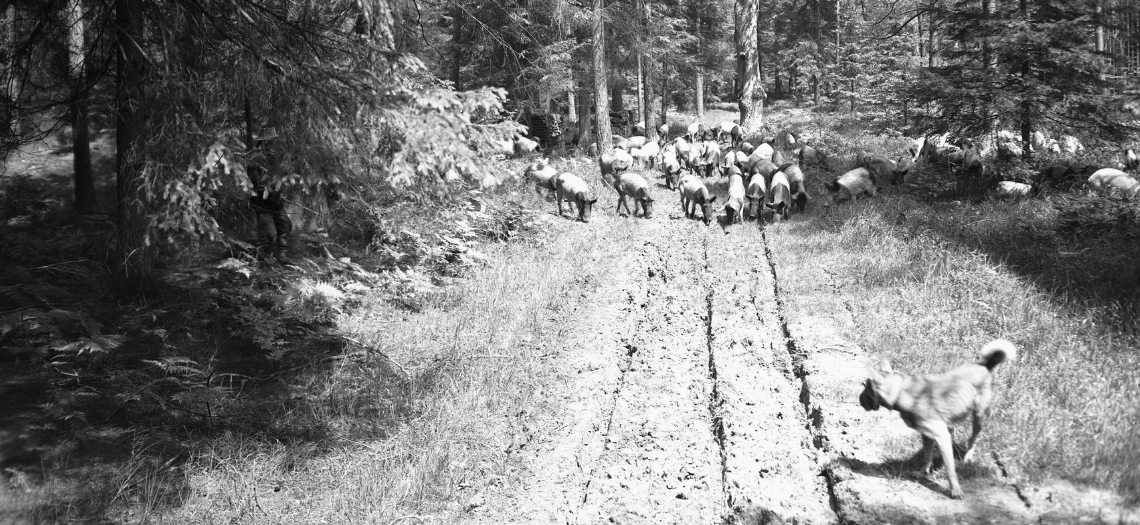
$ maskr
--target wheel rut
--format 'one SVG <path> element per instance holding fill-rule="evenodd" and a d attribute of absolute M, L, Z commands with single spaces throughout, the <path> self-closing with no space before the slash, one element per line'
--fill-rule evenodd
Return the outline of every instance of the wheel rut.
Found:
<path fill-rule="evenodd" d="M 711 289 L 710 342 L 712 366 L 715 370 L 718 411 L 723 440 L 726 499 L 729 509 L 725 521 L 751 523 L 759 522 L 832 523 L 837 521 L 822 466 L 824 461 L 816 446 L 817 441 L 804 402 L 808 392 L 796 372 L 796 355 L 776 300 L 778 287 L 761 232 L 737 232 L 709 240 L 707 260 Z"/>
<path fill-rule="evenodd" d="M 724 512 L 720 453 L 708 407 L 713 396 L 708 375 L 708 359 L 705 328 L 707 305 L 703 283 L 701 245 L 680 245 L 672 241 L 682 235 L 675 230 L 692 226 L 684 223 L 661 222 L 645 227 L 646 235 L 633 272 L 643 272 L 645 280 L 633 331 L 625 337 L 625 359 L 618 389 L 614 392 L 610 422 L 604 437 L 605 447 L 592 473 L 582 505 L 576 516 L 578 523 L 719 523 Z"/>

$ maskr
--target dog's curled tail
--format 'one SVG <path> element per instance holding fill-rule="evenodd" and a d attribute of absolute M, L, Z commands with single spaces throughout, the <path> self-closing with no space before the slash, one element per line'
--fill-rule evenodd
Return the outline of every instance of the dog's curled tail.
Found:
<path fill-rule="evenodd" d="M 997 339 L 985 345 L 981 351 L 981 357 L 979 363 L 991 370 L 998 365 L 1007 360 L 1012 361 L 1016 358 L 1016 349 L 1013 343 L 1004 339 Z"/>

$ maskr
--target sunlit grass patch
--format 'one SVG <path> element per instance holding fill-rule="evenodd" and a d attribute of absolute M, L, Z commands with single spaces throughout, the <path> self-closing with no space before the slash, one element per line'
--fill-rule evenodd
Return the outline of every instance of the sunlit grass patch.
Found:
<path fill-rule="evenodd" d="M 604 281 L 604 273 L 611 260 L 610 247 L 589 234 L 572 241 L 558 233 L 567 228 L 586 228 L 598 233 L 609 227 L 603 220 L 584 225 L 550 215 L 541 230 L 531 237 L 486 247 L 487 264 L 451 286 L 448 292 L 424 301 L 419 312 L 407 312 L 377 292 L 337 322 L 343 331 L 367 347 L 319 369 L 285 399 L 273 417 L 292 429 L 310 426 L 322 429 L 323 435 L 268 440 L 251 433 L 226 434 L 203 443 L 188 465 L 195 496 L 163 517 L 181 522 L 213 522 L 240 519 L 263 523 L 296 522 L 389 522 L 406 515 L 455 515 L 484 484 L 510 474 L 509 450 L 527 431 L 517 425 L 548 403 L 541 394 L 551 359 L 557 357 L 556 334 L 550 331 L 552 317 L 591 295 Z M 597 179 L 596 169 L 566 164 L 566 168 Z M 534 198 L 548 213 L 554 206 L 535 194 Z M 533 184 L 509 190 L 533 194 Z M 567 271 L 567 260 L 576 260 L 575 271 Z"/>
<path fill-rule="evenodd" d="M 767 230 L 781 276 L 788 276 L 786 294 L 794 316 L 823 315 L 820 303 L 831 309 L 849 308 L 854 321 L 843 335 L 861 345 L 875 358 L 889 357 L 897 370 L 916 374 L 941 372 L 972 361 L 985 341 L 1004 336 L 1019 345 L 1019 360 L 997 368 L 997 401 L 980 445 L 999 454 L 1016 474 L 1037 478 L 1059 476 L 1136 494 L 1140 486 L 1140 419 L 1135 408 L 1140 405 L 1140 363 L 1134 331 L 1099 300 L 1080 302 L 1057 287 L 1041 286 L 1054 279 L 1056 250 L 1064 242 L 1047 243 L 1055 216 L 1048 204 L 1036 201 L 1013 204 L 999 202 L 923 204 L 903 196 L 862 200 L 801 217 L 795 223 Z M 914 452 L 912 443 L 896 451 L 898 456 Z"/>

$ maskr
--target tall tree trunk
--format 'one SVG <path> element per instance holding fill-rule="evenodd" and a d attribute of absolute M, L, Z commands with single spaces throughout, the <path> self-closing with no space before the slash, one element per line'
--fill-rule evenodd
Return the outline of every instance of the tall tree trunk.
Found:
<path fill-rule="evenodd" d="M 697 114 L 698 119 L 704 116 L 705 111 L 704 102 L 704 76 L 702 71 L 698 69 L 696 74 L 694 92 Z"/>
<path fill-rule="evenodd" d="M 640 94 L 643 98 L 641 104 L 643 112 L 642 121 L 645 128 L 645 136 L 654 142 L 657 138 L 657 128 L 656 124 L 657 114 L 653 106 L 653 92 L 651 80 L 651 63 L 639 54 L 638 59 L 639 74 L 642 80 L 642 90 Z M 642 8 L 641 20 L 646 35 L 652 18 L 651 11 L 651 0 L 640 0 Z"/>
<path fill-rule="evenodd" d="M 63 15 L 68 32 L 67 50 L 69 61 L 69 80 L 71 84 L 73 100 L 69 108 L 73 133 L 73 176 L 76 209 L 81 212 L 90 212 L 97 207 L 97 196 L 92 169 L 88 124 L 88 92 L 85 80 L 85 38 L 86 30 L 83 15 L 83 6 L 81 0 L 68 0 Z"/>
<path fill-rule="evenodd" d="M 850 101 L 850 111 L 855 113 L 856 105 L 856 79 L 853 77 L 850 81 L 851 96 Z"/>
<path fill-rule="evenodd" d="M 568 123 L 575 123 L 579 120 L 577 109 L 576 98 L 574 89 L 567 92 L 567 117 Z"/>
<path fill-rule="evenodd" d="M 812 79 L 813 99 L 813 103 L 816 111 L 818 111 L 819 105 L 819 80 L 817 75 L 813 73 Z"/>
<path fill-rule="evenodd" d="M 593 5 L 594 10 L 593 31 L 593 68 L 595 108 L 597 124 L 596 139 L 599 154 L 607 152 L 612 148 L 612 132 L 609 118 L 607 76 L 608 72 L 605 59 L 604 18 L 604 0 L 594 0 Z"/>
<path fill-rule="evenodd" d="M 933 10 L 935 6 L 934 4 L 935 0 L 930 0 L 930 10 L 927 17 L 928 40 L 927 45 L 928 67 L 933 68 L 935 65 L 935 56 L 936 52 L 935 47 L 935 28 Z"/>
<path fill-rule="evenodd" d="M 21 54 L 16 52 L 18 41 L 19 23 L 16 3 L 12 2 L 7 5 L 4 22 L 7 30 L 6 50 L 7 60 L 4 64 L 7 82 L 4 93 L 7 97 L 8 111 L 4 117 L 8 120 L 3 123 L 6 138 L 11 137 L 16 141 L 21 133 L 19 103 L 22 93 L 22 87 Z"/>
<path fill-rule="evenodd" d="M 922 18 L 921 14 L 915 15 L 915 33 L 914 56 L 921 58 L 923 55 L 922 28 Z"/>
<path fill-rule="evenodd" d="M 621 77 L 616 75 L 610 88 L 611 93 L 610 110 L 616 112 L 625 112 L 624 99 L 624 92 L 626 81 Z"/>
<path fill-rule="evenodd" d="M 763 91 L 765 82 L 763 63 L 763 54 L 764 50 L 763 41 L 763 35 L 766 28 L 763 17 L 767 10 L 758 5 L 756 12 L 757 21 L 756 22 L 757 27 L 756 32 L 757 57 L 756 61 L 757 79 L 758 84 Z"/>
<path fill-rule="evenodd" d="M 1023 146 L 1023 156 L 1027 161 L 1032 158 L 1030 149 L 1032 130 L 1032 113 L 1033 105 L 1029 94 L 1025 92 L 1021 105 L 1021 127 Z M 1023 86 L 1027 85 L 1029 81 L 1030 71 L 1030 58 L 1027 54 L 1022 60 L 1020 70 Z M 1029 24 L 1029 20 L 1027 0 L 1020 0 L 1019 6 L 1020 14 L 1024 23 Z"/>
<path fill-rule="evenodd" d="M 997 70 L 996 60 L 992 51 L 992 45 L 989 39 L 983 40 L 983 56 L 984 66 L 987 72 L 989 78 L 997 78 Z M 986 135 L 993 144 L 997 129 L 997 116 L 992 106 L 983 102 L 982 112 L 986 121 Z M 982 0 L 982 12 L 986 24 L 990 24 L 995 14 L 997 0 Z M 989 29 L 987 25 L 987 33 Z"/>
<path fill-rule="evenodd" d="M 463 52 L 462 33 L 464 13 L 458 2 L 454 5 L 453 14 L 453 30 L 451 43 L 452 45 L 452 59 L 450 77 L 456 91 L 461 90 L 461 66 L 463 62 Z"/>
<path fill-rule="evenodd" d="M 141 39 L 143 32 L 142 0 L 119 0 L 116 9 L 116 44 L 117 48 L 116 89 L 117 128 L 116 133 L 117 157 L 117 234 L 116 273 L 120 290 L 128 293 L 139 292 L 149 287 L 152 275 L 154 250 L 147 236 L 147 208 L 143 196 L 143 165 L 141 143 L 145 134 L 146 117 L 143 105 L 144 88 L 143 83 L 146 73 L 147 60 L 141 49 Z"/>
<path fill-rule="evenodd" d="M 694 95 L 696 106 L 697 118 L 703 118 L 705 109 L 704 106 L 704 78 L 702 66 L 698 63 L 695 67 L 695 77 Z M 696 33 L 697 39 L 697 56 L 699 60 L 702 48 L 703 39 L 702 24 L 700 15 L 698 13 L 697 18 L 697 29 Z"/>
<path fill-rule="evenodd" d="M 645 84 L 646 80 L 644 76 L 643 65 L 643 58 L 641 54 L 637 54 L 637 120 L 644 123 L 645 121 L 646 111 L 644 106 L 645 96 Z"/>
<path fill-rule="evenodd" d="M 758 2 L 754 0 L 737 0 L 738 15 L 735 21 L 734 41 L 736 54 L 737 75 L 739 79 L 739 88 L 737 92 L 738 105 L 740 113 L 740 125 L 746 133 L 757 131 L 762 127 L 762 105 L 756 104 L 755 95 L 757 88 L 758 71 L 757 66 L 757 48 Z"/>
<path fill-rule="evenodd" d="M 1105 35 L 1104 26 L 1101 19 L 1102 13 L 1102 2 L 1098 1 L 1095 7 L 1096 21 L 1096 30 L 1095 51 L 1102 54 L 1105 50 Z"/>
<path fill-rule="evenodd" d="M 578 147 L 582 148 L 586 148 L 588 143 L 592 141 L 593 126 L 591 120 L 592 103 L 590 97 L 590 93 L 593 87 L 589 81 L 589 77 L 584 76 L 578 85 L 577 98 L 579 112 L 579 116 L 577 124 Z"/>
<path fill-rule="evenodd" d="M 655 124 L 657 120 L 657 112 L 653 104 L 653 92 L 651 80 L 651 68 L 648 63 L 644 69 L 644 97 L 643 101 L 644 113 L 644 122 L 646 136 L 651 140 L 656 140 L 657 136 L 657 127 Z"/>
<path fill-rule="evenodd" d="M 668 80 L 668 62 L 663 59 L 661 66 L 662 71 L 661 76 L 662 77 L 661 102 L 660 125 L 667 124 L 667 109 L 669 101 Z"/>

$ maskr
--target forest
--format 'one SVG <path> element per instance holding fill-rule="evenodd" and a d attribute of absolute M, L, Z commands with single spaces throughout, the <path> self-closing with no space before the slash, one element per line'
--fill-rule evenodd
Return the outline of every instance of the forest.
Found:
<path fill-rule="evenodd" d="M 366 440 L 390 473 L 375 482 L 376 510 L 336 501 L 303 519 L 396 523 L 408 515 L 478 509 L 461 489 L 432 489 L 492 468 L 428 438 L 423 421 L 443 425 L 447 396 L 525 420 L 550 378 L 531 357 L 497 370 L 498 346 L 549 339 L 563 326 L 532 312 L 507 321 L 490 315 L 508 302 L 476 275 L 550 273 L 531 307 L 546 313 L 566 290 L 603 289 L 609 276 L 596 255 L 576 276 L 542 264 L 570 223 L 551 226 L 551 203 L 529 179 L 535 161 L 584 176 L 608 210 L 614 200 L 596 160 L 632 135 L 664 143 L 684 134 L 689 124 L 738 124 L 751 144 L 768 143 L 806 166 L 805 149 L 829 158 L 808 170 L 808 187 L 823 232 L 851 226 L 823 206 L 825 185 L 870 151 L 911 169 L 897 201 L 872 204 L 911 240 L 941 234 L 931 246 L 986 255 L 1015 274 L 1109 350 L 1074 353 L 1120 374 L 1076 381 L 1121 392 L 1087 420 L 1074 415 L 1057 434 L 1040 430 L 1040 451 L 1015 450 L 1013 430 L 998 428 L 1012 468 L 1034 482 L 1052 476 L 1136 497 L 1140 492 L 1140 452 L 1120 452 L 1135 443 L 1137 385 L 1128 351 L 1140 335 L 1140 210 L 1129 196 L 1087 194 L 1082 182 L 1054 178 L 1116 167 L 1134 179 L 1140 124 L 1140 3 L 1123 0 L 433 0 L 9 0 L 0 7 L 0 386 L 0 512 L 28 522 L 210 522 L 217 509 L 197 503 L 192 472 L 214 472 L 261 454 L 278 466 L 253 463 L 227 481 L 238 495 L 229 510 L 246 522 L 272 522 L 296 510 L 260 510 L 254 493 L 319 456 L 332 462 Z M 262 192 L 280 194 L 292 233 L 275 257 L 266 251 L 253 198 Z M 923 139 L 978 152 L 978 176 L 921 158 Z M 1031 213 L 989 208 L 994 185 L 1007 180 L 1034 185 Z M 516 439 L 521 423 L 467 424 L 454 434 L 466 441 Z M 450 338 L 487 345 L 472 358 L 458 358 Z M 534 375 L 507 395 L 495 373 Z M 891 269 L 865 270 L 867 282 L 896 281 Z M 653 185 L 662 207 L 675 213 L 672 193 Z M 1025 336 L 1050 348 L 1068 335 Z M 496 323 L 529 336 L 494 336 Z M 438 320 L 469 309 L 476 320 Z M 1083 405 L 1042 397 L 1044 407 Z M 766 256 L 786 263 L 787 253 L 771 248 Z M 525 296 L 525 285 L 496 283 Z M 605 230 L 631 247 L 637 240 Z M 958 267 L 939 259 L 938 273 Z"/>

